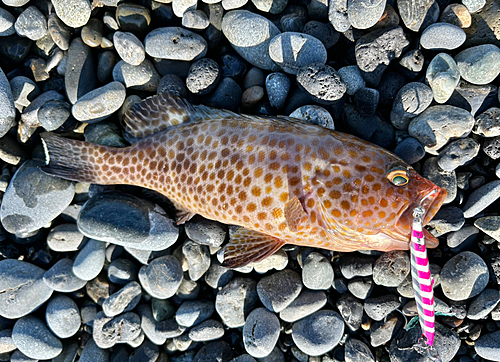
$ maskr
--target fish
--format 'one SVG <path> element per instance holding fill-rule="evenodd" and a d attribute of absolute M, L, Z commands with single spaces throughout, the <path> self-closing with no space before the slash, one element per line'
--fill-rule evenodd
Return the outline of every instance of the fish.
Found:
<path fill-rule="evenodd" d="M 223 266 L 234 268 L 261 261 L 287 244 L 319 248 L 342 252 L 366 250 L 408 250 L 412 223 L 412 210 L 427 196 L 422 205 L 426 210 L 422 225 L 429 222 L 444 202 L 447 191 L 420 175 L 400 158 L 380 147 L 354 136 L 307 123 L 291 117 L 246 115 L 200 105 L 193 105 L 178 96 L 167 92 L 146 99 L 133 105 L 123 117 L 124 138 L 132 145 L 124 148 L 114 148 L 61 137 L 53 133 L 41 133 L 47 163 L 42 169 L 45 173 L 71 180 L 105 185 L 122 184 L 139 186 L 156 191 L 170 199 L 178 211 L 177 223 L 181 224 L 198 214 L 208 219 L 239 226 L 225 247 Z M 438 243 L 437 239 L 424 229 L 428 246 L 435 247 Z"/>

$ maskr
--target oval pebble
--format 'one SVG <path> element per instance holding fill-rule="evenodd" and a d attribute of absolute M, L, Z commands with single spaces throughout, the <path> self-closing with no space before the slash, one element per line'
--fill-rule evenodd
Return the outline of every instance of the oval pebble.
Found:
<path fill-rule="evenodd" d="M 489 206 L 494 202 L 500 197 L 500 180 L 494 180 L 482 186 L 474 191 L 468 198 L 465 204 L 462 209 L 464 213 L 464 218 L 471 218 L 475 216 Z"/>
<path fill-rule="evenodd" d="M 17 320 L 12 330 L 12 339 L 17 347 L 22 353 L 31 358 L 44 360 L 57 357 L 62 351 L 62 344 L 59 339 L 54 336 L 48 329 L 44 322 L 43 322 L 38 318 L 30 315 Z"/>
<path fill-rule="evenodd" d="M 194 94 L 203 95 L 207 94 L 214 90 L 220 80 L 221 74 L 218 64 L 213 60 L 209 58 L 204 58 L 196 61 L 191 65 L 186 81 L 186 85 L 189 91 Z"/>
<path fill-rule="evenodd" d="M 140 300 L 142 295 L 142 290 L 140 285 L 135 281 L 131 281 L 124 286 L 118 291 L 114 293 L 107 298 L 103 301 L 102 306 L 104 314 L 108 317 L 113 317 L 122 313 L 127 312 L 132 310 L 136 307 Z"/>
<path fill-rule="evenodd" d="M 171 255 L 167 255 L 155 259 L 149 263 L 149 265 L 142 267 L 139 272 L 139 279 L 142 286 L 151 296 L 160 299 L 166 299 L 172 297 L 177 291 L 183 279 L 182 265 L 178 259 Z"/>
<path fill-rule="evenodd" d="M 297 321 L 319 310 L 326 304 L 327 300 L 326 294 L 322 291 L 311 291 L 304 289 L 298 297 L 284 309 L 280 313 L 279 315 L 282 320 L 289 323 Z"/>
<path fill-rule="evenodd" d="M 474 347 L 477 354 L 481 357 L 487 360 L 492 361 L 500 361 L 500 331 L 496 331 L 491 333 L 487 333 L 481 336 L 475 343 Z"/>
<path fill-rule="evenodd" d="M 74 274 L 73 269 L 74 261 L 68 258 L 63 258 L 56 263 L 48 270 L 44 273 L 43 278 L 44 283 L 52 289 L 59 292 L 65 292 L 67 293 L 76 291 L 82 288 L 86 285 L 87 281 L 79 278 Z"/>
<path fill-rule="evenodd" d="M 451 50 L 459 47 L 466 41 L 466 33 L 459 27 L 448 23 L 440 22 L 429 25 L 423 32 L 420 39 L 420 43 L 424 49 L 438 50 L 441 49 Z"/>
<path fill-rule="evenodd" d="M 129 88 L 142 91 L 155 92 L 157 89 L 161 78 L 159 74 L 151 61 L 145 59 L 142 63 L 136 66 L 129 64 L 122 60 L 119 61 L 114 67 L 112 73 L 114 80 L 124 84 L 126 88 Z"/>
<path fill-rule="evenodd" d="M 353 28 L 360 29 L 367 29 L 375 25 L 379 20 L 382 16 L 386 7 L 386 0 L 347 0 L 347 9 L 348 19 Z"/>
<path fill-rule="evenodd" d="M 77 277 L 83 280 L 90 280 L 95 278 L 99 274 L 103 267 L 105 261 L 106 243 L 95 239 L 90 239 L 84 247 L 80 250 L 75 259 L 72 270 Z"/>
<path fill-rule="evenodd" d="M 116 31 L 113 35 L 113 43 L 116 51 L 122 60 L 129 64 L 137 66 L 143 62 L 145 58 L 145 52 L 144 47 L 142 43 L 133 33 L 127 32 Z"/>
<path fill-rule="evenodd" d="M 42 38 L 46 35 L 48 30 L 47 25 L 47 21 L 44 15 L 40 11 L 37 7 L 33 6 L 29 6 L 19 15 L 14 25 L 16 31 L 18 35 L 26 37 L 32 40 L 38 40 Z"/>
<path fill-rule="evenodd" d="M 444 53 L 440 53 L 433 58 L 426 71 L 426 79 L 433 92 L 434 99 L 439 103 L 445 103 L 452 95 L 460 80 L 460 74 L 456 64 L 452 57 Z"/>
<path fill-rule="evenodd" d="M 98 347 L 104 349 L 110 348 L 119 343 L 132 342 L 141 336 L 139 335 L 145 336 L 141 333 L 142 331 L 140 325 L 140 317 L 135 313 L 129 312 L 113 317 L 106 317 L 102 311 L 97 313 L 93 322 L 93 339 Z"/>
<path fill-rule="evenodd" d="M 332 115 L 325 108 L 315 105 L 305 105 L 294 110 L 289 116 L 295 118 L 300 119 L 308 123 L 320 126 L 331 130 L 335 129 L 334 121 Z"/>
<path fill-rule="evenodd" d="M 491 83 L 500 73 L 500 68 L 498 65 L 500 62 L 500 50 L 496 45 L 490 44 L 483 44 L 466 49 L 457 54 L 454 58 L 461 76 L 465 80 L 473 84 L 481 85 Z"/>
<path fill-rule="evenodd" d="M 189 61 L 204 57 L 207 51 L 207 44 L 204 38 L 200 35 L 186 29 L 178 27 L 165 27 L 161 28 L 158 28 L 150 32 L 144 39 L 145 50 L 148 55 L 155 58 L 174 60 Z"/>
<path fill-rule="evenodd" d="M 346 91 L 346 86 L 336 71 L 330 66 L 319 63 L 313 63 L 315 64 L 310 64 L 300 69 L 297 74 L 297 82 L 300 88 L 309 94 L 309 95 L 315 102 L 328 105 L 333 103 L 341 98 Z"/>
<path fill-rule="evenodd" d="M 403 251 L 390 251 L 392 252 L 387 252 L 377 259 L 373 267 L 373 280 L 376 284 L 388 287 L 397 287 L 406 277 L 410 272 L 410 260 L 407 253 Z"/>
<path fill-rule="evenodd" d="M 486 264 L 482 258 L 473 252 L 465 251 L 456 255 L 446 262 L 441 271 L 441 285 L 444 295 L 448 298 L 455 301 L 459 301 L 474 297 L 484 290 L 489 281 L 489 272 Z"/>
<path fill-rule="evenodd" d="M 175 319 L 180 326 L 191 327 L 200 323 L 204 321 L 209 318 L 213 314 L 214 310 L 214 305 L 211 301 L 205 300 L 187 300 L 181 304 L 176 313 Z"/>
<path fill-rule="evenodd" d="M 366 344 L 361 341 L 356 339 L 350 338 L 345 345 L 345 362 L 375 362 L 375 359 L 370 349 Z"/>
<path fill-rule="evenodd" d="M 425 150 L 423 146 L 419 141 L 412 137 L 409 137 L 404 139 L 401 143 L 400 142 L 394 151 L 397 156 L 401 158 L 407 163 L 411 165 L 421 160 L 425 155 Z"/>
<path fill-rule="evenodd" d="M 217 293 L 215 307 L 224 324 L 231 328 L 235 328 L 242 327 L 245 323 L 246 317 L 254 307 L 258 300 L 258 296 L 256 290 L 256 283 L 253 279 L 237 277 L 232 280 L 227 284 Z"/>
<path fill-rule="evenodd" d="M 80 328 L 81 322 L 80 312 L 75 302 L 69 297 L 62 295 L 57 295 L 50 299 L 47 305 L 45 315 L 48 327 L 58 338 L 68 338 L 76 334 Z"/>
<path fill-rule="evenodd" d="M 299 295 L 302 288 L 302 284 L 300 276 L 293 270 L 286 269 L 262 278 L 257 284 L 257 292 L 260 299 L 266 308 L 273 312 L 280 312 L 285 308 Z"/>
<path fill-rule="evenodd" d="M 119 258 L 112 261 L 108 268 L 108 276 L 109 280 L 113 283 L 120 284 L 126 284 L 136 279 L 137 279 L 138 268 L 136 264 L 132 261 L 128 259 L 123 258 Z"/>
<path fill-rule="evenodd" d="M 75 118 L 76 119 L 82 122 L 91 123 L 98 122 L 108 117 L 122 106 L 125 100 L 126 94 L 125 86 L 119 82 L 115 81 L 96 89 L 79 98 L 72 108 L 72 113 Z"/>
<path fill-rule="evenodd" d="M 331 264 L 322 254 L 315 252 L 311 252 L 303 262 L 302 271 L 302 280 L 305 287 L 312 290 L 328 290 L 332 285 L 334 277 L 334 272 Z"/>
<path fill-rule="evenodd" d="M 301 68 L 312 63 L 316 63 L 325 64 L 327 57 L 326 47 L 316 38 L 306 34 L 294 32 L 286 32 L 273 37 L 269 44 L 269 55 L 271 59 L 287 73 L 292 74 L 297 74 Z"/>
<path fill-rule="evenodd" d="M 213 319 L 209 319 L 201 323 L 190 329 L 189 334 L 189 338 L 194 341 L 203 342 L 217 339 L 221 338 L 224 334 L 224 330 L 223 325 L 219 322 Z"/>
<path fill-rule="evenodd" d="M 2 8 L 0 8 L 0 37 L 7 36 L 11 35 L 15 33 L 14 24 L 16 20 L 14 16 L 9 12 L 6 10 Z"/>
<path fill-rule="evenodd" d="M 496 289 L 485 289 L 477 296 L 473 299 L 471 303 L 467 312 L 467 318 L 474 320 L 485 319 L 500 302 L 500 291 Z"/>
<path fill-rule="evenodd" d="M 387 317 L 390 313 L 398 308 L 401 304 L 397 296 L 391 294 L 387 294 L 379 297 L 370 298 L 366 299 L 364 305 L 364 309 L 367 315 L 372 319 L 376 321 L 380 321 Z"/>
<path fill-rule="evenodd" d="M 295 323 L 292 328 L 292 338 L 298 348 L 303 352 L 311 356 L 319 356 L 326 353 L 334 348 L 340 341 L 344 332 L 344 323 L 341 317 L 337 312 L 330 310 L 322 310 L 306 317 Z"/>
<path fill-rule="evenodd" d="M 431 87 L 419 82 L 412 82 L 404 85 L 397 93 L 394 99 L 392 110 L 390 116 L 390 120 L 393 126 L 397 129 L 406 131 L 412 119 L 413 119 L 426 110 L 430 105 L 433 99 L 433 93 Z"/>
<path fill-rule="evenodd" d="M 287 75 L 283 73 L 279 72 L 271 73 L 266 77 L 265 83 L 266 91 L 268 95 L 269 101 L 272 107 L 279 109 L 283 108 L 291 86 L 291 82 Z"/>
<path fill-rule="evenodd" d="M 245 349 L 252 357 L 261 358 L 268 356 L 270 354 L 277 343 L 280 331 L 280 324 L 278 319 L 275 314 L 264 308 L 257 308 L 248 315 L 243 328 L 243 341 Z"/>
<path fill-rule="evenodd" d="M 90 18 L 91 14 L 91 5 L 89 0 L 53 0 L 52 4 L 57 15 L 67 26 L 74 28 L 78 28 L 83 26 L 87 23 Z"/>
<path fill-rule="evenodd" d="M 79 358 L 79 362 L 110 362 L 110 354 L 109 350 L 98 347 L 94 340 L 90 338 L 85 345 L 82 350 Z M 52 362 L 67 362 L 66 359 L 60 361 L 53 358 Z M 71 360 L 71 357 L 68 358 Z"/>

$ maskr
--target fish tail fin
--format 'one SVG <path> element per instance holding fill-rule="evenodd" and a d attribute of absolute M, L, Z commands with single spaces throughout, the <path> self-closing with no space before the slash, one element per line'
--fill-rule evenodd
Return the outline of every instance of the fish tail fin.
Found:
<path fill-rule="evenodd" d="M 73 181 L 94 183 L 97 184 L 115 184 L 124 182 L 118 182 L 113 172 L 105 172 L 104 165 L 111 155 L 116 154 L 120 149 L 113 148 L 94 144 L 87 142 L 59 137 L 52 133 L 42 133 L 41 136 L 46 158 L 46 166 L 41 168 L 45 173 Z M 112 168 L 108 164 L 107 168 Z"/>

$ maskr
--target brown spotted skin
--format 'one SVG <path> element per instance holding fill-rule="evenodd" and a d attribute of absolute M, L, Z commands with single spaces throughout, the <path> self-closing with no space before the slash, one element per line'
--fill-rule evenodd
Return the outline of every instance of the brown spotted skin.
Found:
<path fill-rule="evenodd" d="M 235 224 L 273 236 L 287 243 L 344 251 L 372 249 L 381 250 L 407 249 L 411 222 L 411 211 L 430 190 L 439 189 L 437 196 L 426 200 L 428 212 L 423 222 L 427 223 L 442 205 L 446 192 L 420 176 L 400 159 L 381 148 L 352 136 L 310 125 L 277 120 L 257 121 L 226 118 L 180 125 L 145 139 L 125 149 L 112 149 L 100 146 L 88 156 L 94 167 L 100 184 L 132 184 L 158 191 L 172 200 L 178 209 L 230 224 Z M 286 219 L 285 206 L 295 196 L 300 200 L 307 218 L 293 227 L 294 221 Z M 388 171 L 395 166 L 406 167 L 411 177 L 406 186 L 394 186 L 387 178 Z"/>

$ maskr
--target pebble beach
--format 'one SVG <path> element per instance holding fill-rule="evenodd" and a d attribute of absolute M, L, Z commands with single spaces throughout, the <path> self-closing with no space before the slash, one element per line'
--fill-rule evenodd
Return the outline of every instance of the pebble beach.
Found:
<path fill-rule="evenodd" d="M 435 348 L 443 362 L 500 362 L 500 0 L 226 0 L 0 0 L 0 361 L 23 362 L 378 362 L 433 361 L 414 347 L 421 335 L 411 277 L 409 251 L 344 253 L 287 245 L 263 261 L 235 269 L 222 267 L 222 248 L 238 228 L 196 216 L 182 225 L 175 224 L 175 208 L 165 196 L 134 186 L 105 186 L 65 180 L 40 171 L 46 160 L 39 133 L 48 132 L 107 146 L 126 147 L 122 117 L 138 101 L 166 91 L 178 94 L 189 102 L 251 115 L 284 115 L 359 137 L 394 153 L 448 193 L 445 204 L 425 228 L 439 239 L 439 246 L 428 250 L 434 285 L 436 320 Z"/>

